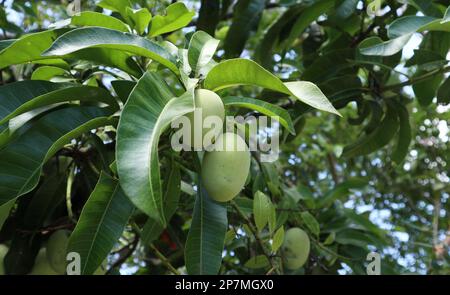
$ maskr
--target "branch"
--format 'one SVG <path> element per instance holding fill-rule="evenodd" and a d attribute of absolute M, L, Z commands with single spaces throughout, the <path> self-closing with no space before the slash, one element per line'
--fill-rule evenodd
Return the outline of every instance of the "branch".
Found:
<path fill-rule="evenodd" d="M 450 72 L 450 66 L 448 66 L 443 68 L 434 70 L 427 73 L 421 76 L 411 78 L 407 81 L 391 85 L 389 85 L 383 88 L 383 91 L 386 91 L 398 89 L 407 86 L 420 82 L 429 78 L 437 74 L 442 73 Z"/>
<path fill-rule="evenodd" d="M 169 270 L 174 274 L 177 275 L 181 275 L 181 273 L 170 263 L 169 259 L 164 256 L 153 244 L 152 242 L 149 246 L 153 250 L 155 254 L 167 268 Z"/>

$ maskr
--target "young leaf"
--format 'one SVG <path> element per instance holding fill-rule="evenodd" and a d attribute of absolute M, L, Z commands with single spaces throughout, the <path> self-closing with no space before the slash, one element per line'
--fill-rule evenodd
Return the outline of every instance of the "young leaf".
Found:
<path fill-rule="evenodd" d="M 338 111 L 333 106 L 317 86 L 310 82 L 304 81 L 288 82 L 284 83 L 274 75 L 253 61 L 246 59 L 232 59 L 219 63 L 210 70 L 204 82 L 204 87 L 215 91 L 229 87 L 240 85 L 251 85 L 263 87 L 272 90 L 287 94 L 317 109 L 340 115 Z"/>
<path fill-rule="evenodd" d="M 154 17 L 151 23 L 150 31 L 149 33 L 150 37 L 154 37 L 163 34 L 178 30 L 186 26 L 192 19 L 195 14 L 195 11 L 189 11 L 183 2 L 175 2 L 167 7 L 165 16 L 158 15 Z"/>
<path fill-rule="evenodd" d="M 102 173 L 98 182 L 85 205 L 75 228 L 69 239 L 68 252 L 76 252 L 80 254 L 81 258 L 81 275 L 87 275 L 93 274 L 102 263 L 120 237 L 134 209 L 134 208 L 119 186 L 119 182 L 106 174 Z"/>
<path fill-rule="evenodd" d="M 272 252 L 274 252 L 275 253 L 281 246 L 283 244 L 285 231 L 283 226 L 281 226 L 275 233 L 273 237 L 272 244 Z"/>
<path fill-rule="evenodd" d="M 121 115 L 117 133 L 117 145 L 116 149 L 118 174 L 121 182 L 121 186 L 134 205 L 165 227 L 166 222 L 163 210 L 162 192 L 158 154 L 158 144 L 160 136 L 175 118 L 190 112 L 194 111 L 194 100 L 192 91 L 188 92 L 179 97 L 174 97 L 166 83 L 157 73 L 147 72 L 139 81 L 130 95 Z"/>
<path fill-rule="evenodd" d="M 152 16 L 150 12 L 147 8 L 143 8 L 136 10 L 130 9 L 132 8 L 127 7 L 126 10 L 128 16 L 133 24 L 136 31 L 141 35 L 144 33 L 148 26 L 152 18 Z"/>
<path fill-rule="evenodd" d="M 219 44 L 219 40 L 215 39 L 206 33 L 201 31 L 197 31 L 199 32 L 194 33 L 190 41 L 188 51 L 188 58 L 189 64 L 194 73 L 198 74 L 201 68 L 207 65 L 211 60 Z"/>
<path fill-rule="evenodd" d="M 207 196 L 207 194 L 200 184 L 195 204 L 193 216 L 185 247 L 185 261 L 188 274 L 203 275 L 208 275 L 217 274 L 220 268 L 222 259 L 222 253 L 224 245 L 224 241 L 228 226 L 227 215 L 227 210 L 225 205 L 216 202 Z"/>
<path fill-rule="evenodd" d="M 256 228 L 261 232 L 268 222 L 268 218 L 270 213 L 270 199 L 263 193 L 259 191 L 254 195 L 253 206 L 253 211 Z"/>
<path fill-rule="evenodd" d="M 60 76 L 64 75 L 68 73 L 67 71 L 61 68 L 53 66 L 41 66 L 34 71 L 31 77 L 31 80 L 47 80 L 47 81 L 56 76 Z"/>
<path fill-rule="evenodd" d="M 264 255 L 259 255 L 251 258 L 246 262 L 245 261 L 244 267 L 252 269 L 261 269 L 266 268 L 270 266 L 270 262 L 266 256 Z"/>

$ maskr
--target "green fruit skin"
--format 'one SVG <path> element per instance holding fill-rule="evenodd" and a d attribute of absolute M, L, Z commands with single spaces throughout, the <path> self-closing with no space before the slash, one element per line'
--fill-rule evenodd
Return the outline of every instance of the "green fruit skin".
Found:
<path fill-rule="evenodd" d="M 298 269 L 304 265 L 308 258 L 310 251 L 310 240 L 307 234 L 302 229 L 298 228 L 291 228 L 286 231 L 284 241 L 282 246 L 283 262 L 285 267 L 290 270 L 294 270 Z"/>
<path fill-rule="evenodd" d="M 225 110 L 224 105 L 220 97 L 215 93 L 209 90 L 203 89 L 197 89 L 195 92 L 195 105 L 196 107 L 194 111 L 186 115 L 190 122 L 191 128 L 191 147 L 197 150 L 203 150 L 203 141 L 205 134 L 209 132 L 211 128 L 203 128 L 203 123 L 206 117 L 212 116 L 216 116 L 220 118 L 223 123 L 225 116 Z M 201 109 L 202 112 L 201 117 L 201 122 L 199 122 L 202 126 L 196 129 L 194 117 L 196 114 L 200 115 L 199 110 Z"/>
<path fill-rule="evenodd" d="M 69 241 L 70 231 L 64 230 L 58 230 L 53 233 L 48 240 L 47 245 L 47 258 L 50 265 L 54 270 L 55 272 L 64 274 L 66 271 L 66 267 L 67 263 L 66 259 L 68 242 Z"/>
<path fill-rule="evenodd" d="M 47 258 L 47 252 L 45 248 L 41 248 L 37 256 L 36 257 L 34 265 L 29 275 L 61 275 L 65 273 L 59 273 L 54 270 L 50 265 Z"/>
<path fill-rule="evenodd" d="M 5 275 L 4 262 L 4 258 L 6 255 L 8 251 L 8 247 L 2 244 L 0 244 L 0 275 Z"/>
<path fill-rule="evenodd" d="M 203 158 L 201 174 L 203 185 L 210 197 L 216 201 L 221 202 L 226 202 L 231 200 L 238 195 L 244 186 L 249 173 L 251 156 L 245 141 L 239 136 L 233 133 L 224 133 L 218 137 L 215 146 L 222 147 L 222 150 L 206 152 Z"/>

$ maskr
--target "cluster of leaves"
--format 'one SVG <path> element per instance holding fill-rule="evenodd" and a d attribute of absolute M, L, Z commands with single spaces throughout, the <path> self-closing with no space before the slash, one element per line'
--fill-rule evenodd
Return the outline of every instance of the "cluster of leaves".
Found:
<path fill-rule="evenodd" d="M 212 274 L 219 273 L 289 273 L 283 268 L 280 249 L 286 229 L 297 225 L 307 231 L 313 245 L 307 266 L 291 273 L 365 273 L 365 257 L 370 250 L 383 254 L 382 273 L 422 272 L 448 273 L 448 241 L 448 176 L 445 172 L 449 149 L 437 134 L 419 134 L 413 138 L 414 123 L 428 125 L 421 133 L 450 118 L 437 112 L 437 106 L 450 103 L 448 53 L 450 46 L 450 10 L 448 1 L 365 1 L 343 0 L 275 1 L 241 0 L 187 1 L 149 6 L 147 1 L 104 0 L 84 3 L 82 12 L 69 17 L 63 4 L 14 1 L 12 8 L 0 9 L 0 23 L 6 40 L 0 41 L 0 138 L 0 242 L 10 246 L 4 263 L 7 273 L 28 273 L 36 256 L 51 232 L 63 228 L 72 230 L 68 251 L 80 252 L 83 274 L 91 274 L 109 257 L 109 273 L 123 272 Z M 170 147 L 170 120 L 194 110 L 193 90 L 196 86 L 219 92 L 229 114 L 252 114 L 277 115 L 283 127 L 280 160 L 274 163 L 260 162 L 258 152 L 253 154 L 251 173 L 243 192 L 228 205 L 212 202 L 198 180 L 199 158 L 194 152 L 175 153 Z M 378 212 L 388 209 L 392 216 L 387 227 L 361 209 L 368 206 Z M 27 35 L 5 15 L 13 10 L 24 15 L 24 25 L 30 23 Z M 401 50 L 421 33 L 422 38 L 412 57 L 406 61 Z M 409 241 L 403 243 L 395 233 L 409 233 Z M 200 4 L 198 16 L 186 6 Z M 41 16 L 48 9 L 52 14 Z"/>

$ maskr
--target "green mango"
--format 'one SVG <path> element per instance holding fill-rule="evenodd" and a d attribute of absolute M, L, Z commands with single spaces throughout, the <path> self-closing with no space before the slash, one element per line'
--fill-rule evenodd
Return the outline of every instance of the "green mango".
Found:
<path fill-rule="evenodd" d="M 296 227 L 297 228 L 291 228 L 286 231 L 284 240 L 282 246 L 283 265 L 290 270 L 294 270 L 298 269 L 304 265 L 308 258 L 310 251 L 310 240 L 306 232 L 301 229 Z"/>
<path fill-rule="evenodd" d="M 58 230 L 53 233 L 48 240 L 47 245 L 47 258 L 50 265 L 53 268 L 55 272 L 64 274 L 66 271 L 67 262 L 66 260 L 68 241 L 69 241 L 70 231 L 66 230 Z"/>
<path fill-rule="evenodd" d="M 219 202 L 226 202 L 231 200 L 238 195 L 243 188 L 249 173 L 251 156 L 245 141 L 239 136 L 233 133 L 225 133 L 219 136 L 214 146 L 215 150 L 210 151 L 205 153 L 202 164 L 201 175 L 204 187 L 212 199 Z"/>

